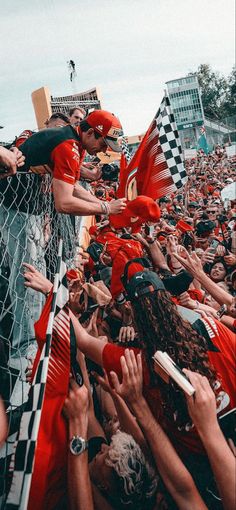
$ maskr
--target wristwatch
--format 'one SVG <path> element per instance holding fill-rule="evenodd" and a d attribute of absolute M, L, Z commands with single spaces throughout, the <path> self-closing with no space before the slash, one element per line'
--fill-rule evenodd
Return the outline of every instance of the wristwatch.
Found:
<path fill-rule="evenodd" d="M 79 455 L 85 451 L 88 447 L 88 441 L 79 436 L 76 435 L 72 437 L 69 444 L 70 452 L 74 455 Z"/>

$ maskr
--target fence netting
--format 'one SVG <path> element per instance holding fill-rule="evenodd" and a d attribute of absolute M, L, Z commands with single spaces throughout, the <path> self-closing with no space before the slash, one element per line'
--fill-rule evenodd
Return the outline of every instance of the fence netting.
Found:
<path fill-rule="evenodd" d="M 59 239 L 63 238 L 64 258 L 68 266 L 72 267 L 78 243 L 79 220 L 67 215 L 57 213 L 55 209 L 51 184 L 51 177 L 47 175 L 42 176 L 34 174 L 19 173 L 13 177 L 0 180 L 0 393 L 7 407 L 9 423 L 9 436 L 7 441 L 0 451 L 0 509 L 4 508 L 4 498 L 8 481 L 9 462 L 12 451 L 22 409 L 27 398 L 29 387 L 25 377 L 25 371 L 30 357 L 34 357 L 36 352 L 36 344 L 34 332 L 34 323 L 39 317 L 46 298 L 40 293 L 25 287 L 23 263 L 31 264 L 52 281 L 55 274 Z"/>

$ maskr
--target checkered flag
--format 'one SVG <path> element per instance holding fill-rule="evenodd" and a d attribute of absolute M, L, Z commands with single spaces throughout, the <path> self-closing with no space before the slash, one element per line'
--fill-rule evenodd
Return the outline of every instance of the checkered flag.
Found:
<path fill-rule="evenodd" d="M 46 340 L 43 346 L 37 369 L 35 373 L 25 410 L 22 416 L 14 457 L 14 469 L 12 482 L 6 505 L 7 510 L 17 509 L 22 510 L 29 508 L 28 504 L 34 467 L 35 457 L 42 412 L 45 396 L 45 392 L 52 392 L 53 385 L 57 384 L 63 376 L 65 369 L 65 365 L 59 363 L 53 349 L 53 337 L 60 330 L 60 339 L 63 349 L 69 343 L 70 327 L 69 312 L 66 306 L 69 296 L 66 280 L 66 267 L 62 259 L 62 240 L 60 240 L 58 252 L 58 256 L 57 271 L 54 280 L 53 292 L 51 298 L 51 308 L 47 325 L 46 334 Z M 68 351 L 70 356 L 70 348 Z"/>
<path fill-rule="evenodd" d="M 126 162 L 126 164 L 130 164 L 129 163 L 131 159 L 131 153 L 130 153 L 126 137 L 123 136 L 121 142 L 122 155 L 124 155 Z"/>
<path fill-rule="evenodd" d="M 145 195 L 155 199 L 174 192 L 181 188 L 187 181 L 187 175 L 183 163 L 182 149 L 174 117 L 171 110 L 169 98 L 165 95 L 155 116 L 137 151 L 132 158 L 125 172 L 123 172 L 118 192 L 118 197 L 125 196 L 130 200 L 134 199 L 138 195 Z"/>

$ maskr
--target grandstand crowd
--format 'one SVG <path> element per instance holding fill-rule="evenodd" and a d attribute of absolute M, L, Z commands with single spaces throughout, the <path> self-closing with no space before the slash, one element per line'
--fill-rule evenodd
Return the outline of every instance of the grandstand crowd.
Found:
<path fill-rule="evenodd" d="M 19 302 L 27 298 L 28 289 L 39 296 L 31 324 L 11 329 L 10 341 L 17 357 L 29 343 L 36 347 L 28 357 L 25 375 L 29 392 L 37 373 L 41 353 L 46 340 L 46 332 L 53 295 L 53 282 L 45 259 L 40 271 L 31 259 L 25 259 L 15 243 L 16 238 L 27 232 L 28 222 L 40 212 L 29 208 L 17 182 L 13 193 L 21 199 L 10 205 L 7 184 L 22 172 L 37 173 L 38 185 L 46 172 L 52 176 L 52 190 L 56 211 L 70 217 L 93 216 L 91 226 L 87 229 L 88 245 L 81 244 L 66 275 L 69 294 L 70 342 L 66 346 L 61 339 L 66 329 L 59 323 L 57 335 L 52 336 L 52 364 L 49 368 L 46 391 L 28 505 L 28 509 L 115 510 L 174 509 L 189 510 L 218 509 L 233 510 L 235 506 L 235 458 L 236 452 L 235 435 L 236 379 L 235 375 L 236 291 L 236 197 L 222 198 L 222 189 L 235 186 L 235 157 L 228 157 L 225 146 L 217 146 L 209 155 L 200 150 L 194 158 L 184 161 L 188 179 L 184 187 L 157 199 L 139 195 L 130 202 L 125 198 L 116 198 L 119 185 L 119 174 L 111 167 L 104 169 L 96 155 L 107 151 L 120 152 L 119 139 L 122 133 L 120 122 L 113 114 L 99 109 L 85 116 L 84 110 L 76 108 L 67 116 L 58 113 L 46 120 L 45 129 L 37 133 L 27 130 L 18 137 L 11 149 L 0 147 L 0 209 L 1 243 L 14 242 L 9 252 L 13 260 L 9 270 L 9 302 L 12 297 L 13 285 L 19 275 L 12 272 L 16 265 L 20 274 L 18 282 Z M 10 433 L 19 429 L 26 402 L 19 406 L 16 415 L 12 420 L 7 367 L 9 352 L 2 336 L 0 340 L 1 363 L 0 400 L 0 440 L 3 445 Z M 154 359 L 156 351 L 166 352 L 195 389 L 189 396 Z M 7 465 L 1 508 L 16 509 L 11 499 L 6 502 L 12 476 Z M 46 211 L 41 223 L 42 233 L 50 237 L 53 222 L 46 233 Z M 14 313 L 21 313 L 17 304 Z"/>

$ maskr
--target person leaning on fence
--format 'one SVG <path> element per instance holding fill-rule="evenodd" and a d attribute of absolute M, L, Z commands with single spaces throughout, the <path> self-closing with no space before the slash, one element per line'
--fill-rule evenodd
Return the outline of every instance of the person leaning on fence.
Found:
<path fill-rule="evenodd" d="M 56 210 L 62 213 L 83 216 L 98 214 L 103 214 L 107 215 L 120 213 L 125 207 L 126 199 L 113 200 L 109 203 L 101 201 L 79 185 L 76 181 L 79 181 L 80 171 L 80 167 L 85 150 L 91 155 L 95 155 L 99 152 L 106 152 L 109 146 L 114 152 L 120 152 L 120 148 L 118 140 L 122 133 L 121 125 L 118 119 L 112 114 L 106 111 L 101 110 L 97 110 L 88 115 L 85 120 L 82 121 L 78 127 L 68 126 L 58 129 L 43 130 L 27 140 L 22 144 L 21 149 L 26 159 L 25 169 L 38 173 L 51 173 L 53 177 L 53 193 L 55 202 Z"/>
<path fill-rule="evenodd" d="M 15 354 L 18 349 L 27 344 L 29 340 L 34 338 L 34 332 L 33 323 L 38 317 L 44 301 L 37 297 L 32 300 L 33 296 L 26 292 L 24 286 L 24 279 L 20 269 L 22 262 L 30 262 L 36 264 L 39 269 L 43 270 L 45 263 L 41 247 L 42 233 L 40 217 L 42 213 L 42 195 L 40 191 L 41 175 L 29 175 L 24 172 L 25 158 L 19 148 L 34 132 L 26 130 L 15 140 L 15 147 L 11 147 L 11 151 L 7 151 L 7 156 L 15 158 L 16 167 L 10 165 L 6 160 L 4 165 L 11 168 L 8 174 L 9 178 L 0 180 L 0 254 L 1 284 L 0 301 L 1 305 L 0 324 L 0 334 L 6 341 L 10 340 Z M 6 148 L 4 154 L 6 155 Z"/>

